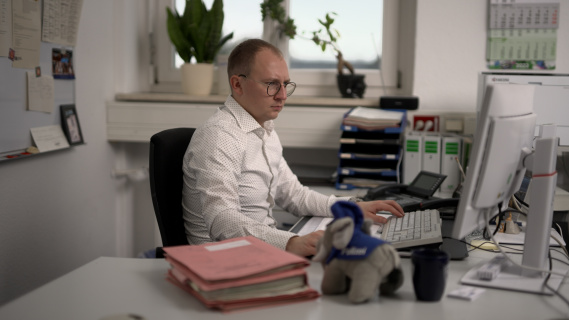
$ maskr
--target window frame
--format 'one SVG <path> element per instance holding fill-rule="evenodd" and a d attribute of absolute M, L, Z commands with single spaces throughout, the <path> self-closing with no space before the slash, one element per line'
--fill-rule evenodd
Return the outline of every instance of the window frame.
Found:
<path fill-rule="evenodd" d="M 398 0 L 384 0 L 383 7 L 382 64 L 380 70 L 355 70 L 360 74 L 364 74 L 367 87 L 365 97 L 378 97 L 385 94 L 388 89 L 395 89 L 398 85 L 397 68 L 399 7 Z M 155 78 L 150 91 L 159 92 L 182 92 L 180 85 L 181 78 L 180 71 L 174 67 L 173 56 L 174 47 L 169 40 L 166 28 L 166 6 L 174 7 L 174 0 L 156 0 L 155 19 L 153 24 L 154 60 L 154 66 Z M 291 80 L 297 83 L 296 96 L 336 97 L 340 96 L 336 83 L 336 69 L 323 70 L 319 69 L 289 69 Z M 263 39 L 275 43 L 285 54 L 285 58 L 288 62 L 288 39 L 269 39 L 275 24 L 267 20 L 264 25 Z M 289 0 L 284 0 L 283 4 L 288 8 Z"/>

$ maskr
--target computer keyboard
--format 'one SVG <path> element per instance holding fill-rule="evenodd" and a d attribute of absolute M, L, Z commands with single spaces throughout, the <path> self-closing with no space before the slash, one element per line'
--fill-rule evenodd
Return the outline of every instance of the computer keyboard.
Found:
<path fill-rule="evenodd" d="M 404 217 L 391 217 L 382 229 L 377 231 L 380 236 L 380 238 L 390 242 L 395 249 L 404 248 L 442 242 L 441 221 L 438 210 L 431 209 L 417 211 L 407 212 Z"/>

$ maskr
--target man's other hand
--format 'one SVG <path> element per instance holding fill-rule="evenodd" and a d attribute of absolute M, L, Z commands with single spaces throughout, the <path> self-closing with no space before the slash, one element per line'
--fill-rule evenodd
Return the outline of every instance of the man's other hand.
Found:
<path fill-rule="evenodd" d="M 293 253 L 297 255 L 305 257 L 310 256 L 316 254 L 316 245 L 319 239 L 323 236 L 324 232 L 323 230 L 319 230 L 303 236 L 295 236 L 290 238 L 286 246 L 286 251 Z"/>

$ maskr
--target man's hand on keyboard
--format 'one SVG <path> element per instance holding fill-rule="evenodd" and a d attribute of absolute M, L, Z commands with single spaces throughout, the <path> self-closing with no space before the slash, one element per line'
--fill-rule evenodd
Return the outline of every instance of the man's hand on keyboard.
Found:
<path fill-rule="evenodd" d="M 387 223 L 387 218 L 375 214 L 379 211 L 387 211 L 397 217 L 404 217 L 404 212 L 401 206 L 396 202 L 392 200 L 375 200 L 377 201 L 358 202 L 356 203 L 361 209 L 364 214 L 364 218 L 368 219 L 372 219 L 376 223 Z"/>

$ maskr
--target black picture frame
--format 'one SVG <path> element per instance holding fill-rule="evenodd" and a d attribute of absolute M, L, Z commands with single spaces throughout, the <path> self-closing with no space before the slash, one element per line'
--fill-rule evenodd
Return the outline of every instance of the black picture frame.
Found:
<path fill-rule="evenodd" d="M 70 145 L 74 145 L 83 144 L 84 142 L 79 120 L 77 113 L 76 108 L 74 104 L 67 105 L 60 105 L 61 125 L 67 139 Z"/>

